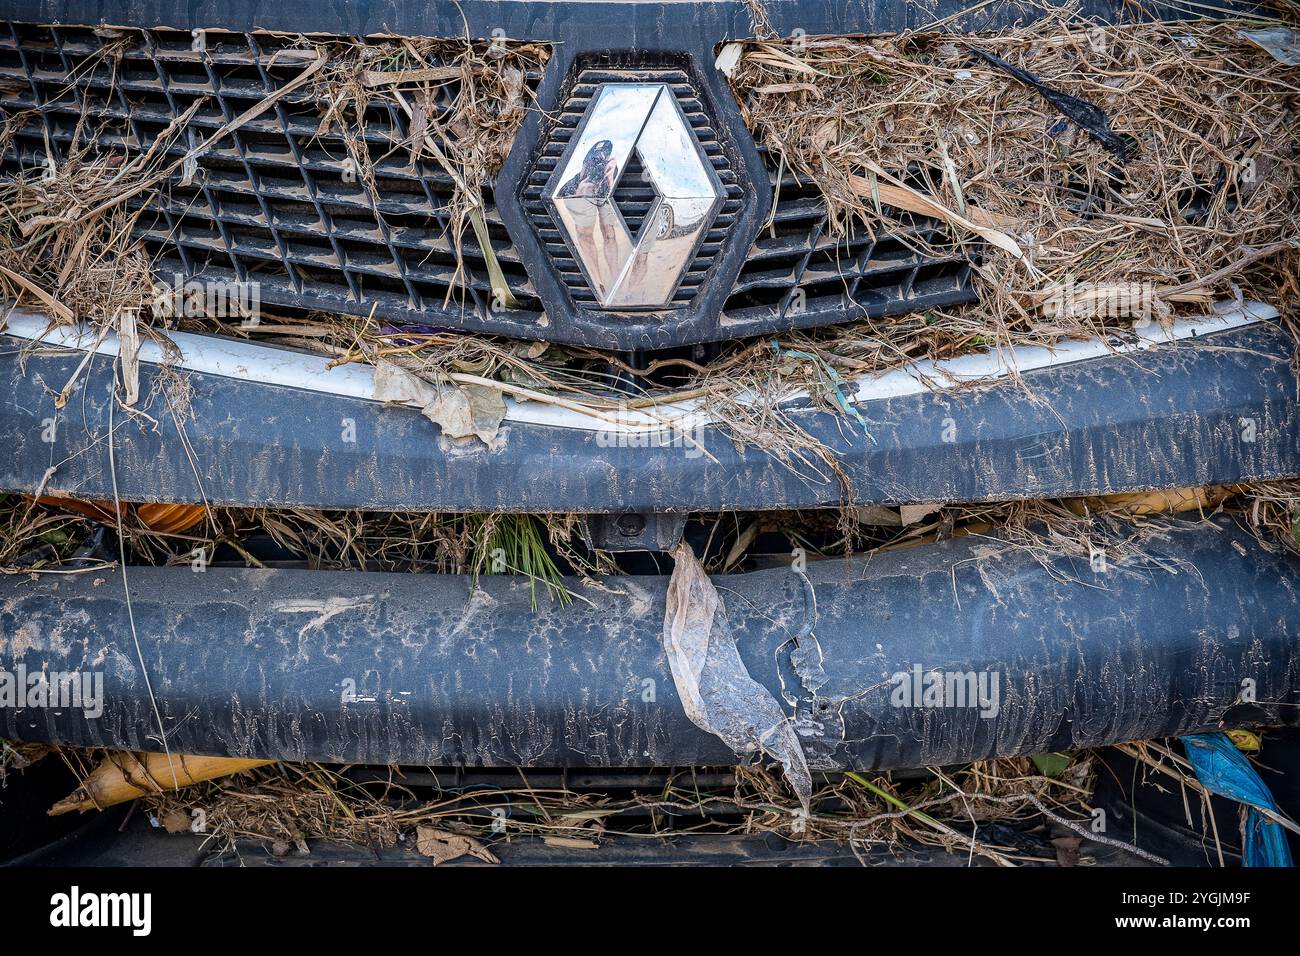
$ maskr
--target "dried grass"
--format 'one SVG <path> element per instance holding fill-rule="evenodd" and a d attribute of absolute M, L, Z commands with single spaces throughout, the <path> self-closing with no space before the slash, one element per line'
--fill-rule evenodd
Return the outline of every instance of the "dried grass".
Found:
<path fill-rule="evenodd" d="M 378 43 L 314 45 L 329 61 L 312 91 L 324 106 L 318 135 L 337 126 L 376 205 L 380 199 L 373 175 L 373 159 L 365 135 L 367 110 L 388 103 L 406 116 L 409 132 L 405 142 L 392 144 L 392 150 L 403 150 L 414 161 L 431 158 L 449 174 L 455 187 L 447 212 L 458 270 L 448 291 L 449 299 L 457 281 L 463 280 L 462 241 L 465 225 L 471 225 L 487 262 L 494 294 L 507 306 L 515 303 L 489 242 L 481 188 L 501 167 L 528 109 L 534 108 L 526 74 L 548 62 L 550 48 L 544 44 L 509 42 L 474 43 L 467 34 L 463 41 L 404 37 Z"/>
<path fill-rule="evenodd" d="M 1239 37 L 1233 23 L 1088 28 L 1063 16 L 1027 29 L 973 39 L 932 33 L 879 38 L 766 39 L 747 44 L 732 82 L 752 129 L 783 166 L 824 194 L 836 235 L 856 223 L 885 233 L 908 216 L 879 197 L 935 204 L 980 264 L 980 306 L 859 323 L 735 346 L 710 363 L 668 358 L 642 370 L 604 353 L 450 333 L 423 333 L 334 316 L 269 322 L 250 333 L 332 351 L 342 361 L 399 361 L 432 379 L 468 374 L 574 399 L 598 410 L 696 397 L 744 443 L 783 457 L 813 480 L 835 480 L 838 463 L 779 406 L 786 393 L 806 388 L 820 406 L 844 411 L 846 428 L 861 428 L 837 398 L 838 378 L 1003 344 L 1048 343 L 1128 328 L 1138 302 L 1120 298 L 1115 314 L 1043 308 L 1062 283 L 1083 282 L 1105 291 L 1148 282 L 1157 318 L 1204 307 L 1215 296 L 1253 294 L 1289 309 L 1300 291 L 1299 74 Z M 203 808 L 214 838 L 300 845 L 306 838 L 389 846 L 422 822 L 481 833 L 494 807 L 537 808 L 508 818 L 508 833 L 598 839 L 620 832 L 618 815 L 633 807 L 659 815 L 710 807 L 740 815 L 739 832 L 775 832 L 793 838 L 893 844 L 904 837 L 1010 862 L 1016 852 L 962 836 L 961 825 L 1051 817 L 1082 823 L 1088 818 L 1092 763 L 1085 754 L 1062 779 L 1043 777 L 1025 757 L 982 763 L 914 785 L 848 777 L 825 784 L 805 820 L 777 776 L 761 766 L 738 767 L 732 791 L 703 793 L 680 776 L 664 791 L 619 802 L 590 794 L 527 788 L 448 794 L 422 805 L 395 780 L 378 794 L 325 767 L 287 764 L 145 801 L 155 813 Z M 347 46 L 302 40 L 321 65 L 308 77 L 324 108 L 319 129 L 342 128 L 361 177 L 373 187 L 373 159 L 363 134 L 366 112 L 374 103 L 390 103 L 409 117 L 411 136 L 392 148 L 440 163 L 457 183 L 450 214 L 458 249 L 465 225 L 481 230 L 481 183 L 498 168 L 530 103 L 524 73 L 547 60 L 545 47 L 411 39 Z M 55 320 L 118 328 L 124 312 L 149 316 L 153 295 L 149 257 L 130 236 L 135 216 L 125 200 L 146 195 L 185 161 L 167 159 L 163 147 L 185 135 L 183 118 L 154 147 L 127 160 L 78 135 L 62 164 L 0 182 L 0 293 L 44 307 Z M 139 560 L 179 564 L 226 543 L 257 564 L 241 542 L 263 532 L 313 566 L 481 574 L 495 550 L 536 556 L 542 542 L 588 573 L 617 570 L 575 548 L 576 518 L 210 509 L 205 528 L 189 534 L 162 534 L 127 516 L 124 529 Z M 1089 556 L 1099 534 L 1128 542 L 1110 560 L 1135 559 L 1164 522 L 1060 500 L 945 509 L 931 522 L 865 541 L 871 548 L 899 547 L 953 535 L 987 534 L 1043 555 Z M 80 573 L 109 566 L 85 554 L 98 526 L 90 519 L 9 495 L 0 502 L 0 565 L 7 571 Z M 1051 86 L 1099 105 L 1134 147 L 1122 167 L 1104 147 L 1056 115 L 1035 92 L 970 54 L 971 43 L 1033 72 Z M 1269 545 L 1300 550 L 1300 489 L 1294 481 L 1249 485 L 1206 505 L 1235 513 Z M 44 753 L 5 746 L 0 772 Z M 553 589 L 555 565 L 518 569 Z M 756 33 L 773 32 L 754 0 Z M 846 551 L 865 543 L 850 529 L 840 543 Z M 12 117 L 0 133 L 1 149 L 22 117 Z M 610 386 L 635 382 L 630 403 Z M 659 387 L 669 365 L 674 388 Z"/>
<path fill-rule="evenodd" d="M 69 324 L 85 320 L 98 329 L 107 325 L 115 329 L 122 313 L 148 314 L 154 299 L 150 257 L 131 233 L 139 214 L 124 207 L 124 200 L 153 188 L 166 165 L 166 149 L 181 138 L 185 123 L 174 123 L 147 149 L 133 155 L 99 148 L 90 119 L 83 111 L 62 162 L 25 170 L 0 182 L 0 297 L 44 308 L 54 323 Z M 128 40 L 110 41 L 88 65 L 88 69 L 107 62 L 115 74 Z M 33 117 L 31 111 L 10 115 L 0 130 L 0 151 L 7 150 L 14 134 Z"/>
<path fill-rule="evenodd" d="M 7 775 L 12 772 L 22 771 L 38 762 L 59 749 L 50 745 L 39 743 L 0 740 L 0 788 L 6 784 Z"/>
<path fill-rule="evenodd" d="M 853 223 L 885 233 L 909 217 L 881 191 L 898 198 L 904 185 L 938 203 L 968 253 L 982 255 L 979 276 L 981 335 L 993 342 L 1009 344 L 1029 333 L 1038 339 L 1091 336 L 1132 321 L 1148 303 L 1158 321 L 1181 309 L 1201 310 L 1213 297 L 1276 291 L 1265 270 L 1248 268 L 1281 257 L 1293 270 L 1300 244 L 1299 72 L 1238 35 L 1243 22 L 1088 26 L 1066 11 L 1027 28 L 977 36 L 931 33 L 865 38 L 805 38 L 747 43 L 731 82 L 755 136 L 801 181 L 816 186 L 827 202 L 832 234 L 843 234 Z M 1125 162 L 1055 110 L 1033 89 L 973 54 L 975 46 L 1029 71 L 1051 87 L 1099 106 L 1129 149 Z M 982 240 L 989 229 L 1011 240 L 1022 256 Z"/>
<path fill-rule="evenodd" d="M 979 536 L 1000 547 L 1024 548 L 1042 558 L 1067 557 L 1089 562 L 1103 546 L 1107 562 L 1121 565 L 1149 560 L 1147 545 L 1176 528 L 1223 513 L 1232 516 L 1266 548 L 1300 552 L 1300 482 L 1289 480 L 1085 498 L 937 505 L 927 517 L 904 522 L 897 507 L 876 506 L 807 511 L 702 514 L 693 516 L 712 528 L 706 550 L 711 574 L 735 569 L 774 546 L 759 535 L 773 533 L 819 557 L 838 557 L 908 548 L 956 537 Z M 588 578 L 623 573 L 611 554 L 586 548 L 580 514 L 531 515 L 206 507 L 203 521 L 172 529 L 158 506 L 123 505 L 122 527 L 132 559 L 146 564 L 181 566 L 210 561 L 228 547 L 246 566 L 263 566 L 248 545 L 263 536 L 312 570 L 354 570 L 454 574 L 513 573 L 527 575 L 565 601 L 558 582 L 565 573 Z M 118 528 L 112 502 L 83 503 L 0 495 L 0 573 L 78 573 L 110 567 L 96 535 Z"/>
<path fill-rule="evenodd" d="M 473 375 L 536 401 L 573 405 L 600 417 L 615 409 L 653 410 L 671 400 L 696 399 L 742 447 L 762 448 L 810 481 L 845 485 L 838 460 L 781 405 L 790 393 L 806 389 L 819 406 L 840 411 L 847 431 L 870 434 L 840 394 L 839 378 L 995 347 L 1052 343 L 1129 329 L 1136 309 L 1152 306 L 1158 319 L 1182 308 L 1201 312 L 1212 297 L 1250 292 L 1286 308 L 1300 297 L 1297 83 L 1300 75 L 1236 35 L 1236 22 L 1087 28 L 1063 14 L 1028 29 L 975 38 L 936 33 L 894 37 L 769 39 L 747 43 L 732 81 L 755 135 L 793 172 L 826 196 L 833 234 L 857 224 L 888 232 L 909 214 L 874 199 L 914 187 L 947 212 L 1014 241 L 1022 260 L 958 227 L 966 253 L 982 257 L 979 306 L 854 323 L 725 347 L 715 359 L 658 359 L 642 370 L 607 352 L 389 325 L 382 320 L 325 315 L 265 319 L 250 331 L 205 316 L 182 325 L 276 340 L 333 354 L 340 361 L 391 361 L 437 384 Z M 499 167 L 532 100 L 525 73 L 546 64 L 548 49 L 536 44 L 397 38 L 353 44 L 302 37 L 288 50 L 304 64 L 297 82 L 321 103 L 320 131 L 341 130 L 360 179 L 374 190 L 372 145 L 364 138 L 368 111 L 387 107 L 406 115 L 410 132 L 392 151 L 442 164 L 457 186 L 449 209 L 457 257 L 466 224 L 482 234 L 481 185 Z M 140 311 L 138 335 L 154 335 L 147 255 L 131 239 L 126 197 L 145 195 L 246 118 L 270 107 L 264 100 L 182 158 L 165 162 L 158 146 L 128 161 L 80 141 L 51 177 L 38 169 L 0 185 L 0 250 L 10 271 L 0 273 L 0 292 L 41 305 L 59 319 L 120 328 L 123 314 Z M 1036 92 L 970 54 L 971 43 L 1033 71 L 1053 86 L 1099 104 L 1137 147 L 1121 170 L 1110 152 L 1058 115 Z M 1053 309 L 1049 293 L 1072 281 L 1092 284 L 1078 297 Z M 135 40 L 126 34 L 105 49 L 109 58 Z M 1131 290 L 1159 289 L 1151 302 Z M 186 135 L 179 121 L 164 140 Z M 494 288 L 504 289 L 489 257 Z"/>
<path fill-rule="evenodd" d="M 1265 546 L 1276 547 L 1294 553 L 1300 553 L 1300 479 L 1271 482 L 1261 482 L 1242 487 L 1235 511 L 1239 518 Z"/>
<path fill-rule="evenodd" d="M 591 845 L 615 835 L 649 838 L 695 832 L 730 833 L 775 833 L 794 841 L 838 841 L 860 848 L 873 844 L 898 847 L 904 840 L 989 858 L 1003 864 L 1034 858 L 979 834 L 971 840 L 969 826 L 1047 819 L 1086 830 L 1093 777 L 1093 757 L 1083 752 L 1059 778 L 1042 777 L 1027 757 L 982 762 L 951 772 L 933 770 L 931 780 L 892 783 L 887 775 L 851 775 L 827 779 L 814 796 L 812 812 L 807 817 L 773 771 L 758 764 L 736 767 L 732 787 L 701 788 L 690 770 L 674 775 L 663 790 L 616 797 L 601 793 L 531 787 L 523 770 L 519 788 L 449 788 L 428 802 L 418 800 L 395 767 L 387 783 L 364 785 L 333 769 L 317 765 L 278 764 L 236 778 L 144 799 L 151 812 L 160 819 L 178 811 L 190 820 L 198 810 L 216 847 L 238 851 L 236 841 L 256 840 L 281 853 L 315 840 L 392 848 L 422 825 L 478 837 L 486 843 L 525 836 L 586 841 Z"/>
<path fill-rule="evenodd" d="M 711 360 L 696 361 L 682 356 L 654 358 L 642 367 L 631 366 L 621 356 L 593 349 L 452 332 L 403 328 L 380 320 L 316 314 L 303 318 L 267 316 L 253 328 L 219 324 L 221 333 L 290 345 L 334 356 L 334 364 L 391 362 L 436 385 L 472 380 L 500 383 L 502 389 L 525 390 L 528 400 L 571 406 L 599 419 L 625 411 L 659 417 L 671 432 L 676 415 L 663 410 L 671 403 L 691 402 L 741 448 L 753 447 L 769 453 L 811 482 L 841 484 L 845 504 L 852 504 L 839 460 L 821 443 L 805 431 L 787 403 L 791 395 L 806 391 L 815 407 L 843 415 L 844 427 L 870 442 L 870 430 L 847 403 L 849 377 L 879 373 L 924 359 L 949 358 L 986 349 L 990 345 L 983 314 L 975 309 L 926 312 L 736 343 Z M 1022 341 L 1053 342 L 1065 334 L 1049 323 Z M 210 331 L 213 323 L 193 320 L 182 327 Z"/>
<path fill-rule="evenodd" d="M 534 785 L 520 768 L 518 786 L 462 783 L 456 771 L 410 779 L 401 767 L 359 768 L 311 763 L 279 763 L 171 791 L 161 787 L 139 800 L 151 819 L 171 832 L 192 832 L 198 820 L 209 851 L 237 856 L 258 846 L 276 856 L 311 853 L 311 840 L 369 848 L 413 847 L 422 826 L 483 841 L 488 847 L 520 838 L 541 838 L 558 850 L 595 847 L 608 838 L 665 839 L 686 834 L 774 834 L 795 843 L 834 842 L 848 845 L 858 853 L 873 845 L 900 852 L 920 844 L 1005 866 L 1028 862 L 1076 865 L 1078 847 L 1087 841 L 1159 864 L 1167 861 L 1123 841 L 1095 832 L 1093 798 L 1101 758 L 1112 749 L 1138 762 L 1141 785 L 1181 791 L 1187 826 L 1209 833 L 1219 866 L 1225 865 L 1224 846 L 1208 804 L 1210 796 L 1173 740 L 1150 740 L 1055 756 L 1063 761 L 1049 770 L 1034 757 L 1008 757 L 904 774 L 853 772 L 821 776 L 807 815 L 773 768 L 753 763 L 717 771 L 702 767 L 667 775 L 663 788 L 640 787 L 606 792 Z M 53 754 L 81 781 L 114 752 L 0 741 L 0 785 L 6 772 L 20 771 Z M 1241 735 L 1256 749 L 1263 735 L 1258 731 Z"/>
<path fill-rule="evenodd" d="M 899 209 L 873 202 L 894 171 L 965 221 L 989 223 L 1025 251 L 1022 261 L 958 228 L 968 252 L 982 256 L 981 304 L 735 343 L 711 359 L 661 358 L 640 369 L 605 351 L 393 326 L 381 320 L 324 315 L 276 318 L 244 330 L 207 317 L 181 323 L 322 350 L 341 362 L 393 362 L 437 384 L 474 378 L 535 400 L 581 408 L 599 417 L 624 409 L 649 412 L 669 401 L 694 400 L 741 445 L 768 451 L 809 481 L 845 484 L 837 457 L 806 432 L 783 402 L 792 392 L 807 391 L 817 406 L 841 413 L 844 430 L 870 441 L 868 424 L 843 400 L 841 379 L 1004 345 L 1050 343 L 1129 328 L 1134 301 L 1107 299 L 1117 314 L 1041 309 L 1043 290 L 1072 279 L 1111 289 L 1148 281 L 1160 289 L 1156 312 L 1202 308 L 1214 294 L 1260 293 L 1285 308 L 1300 298 L 1300 258 L 1294 254 L 1300 205 L 1296 142 L 1300 75 L 1237 35 L 1238 23 L 1151 24 L 1099 29 L 1082 25 L 1065 13 L 1030 28 L 977 38 L 935 33 L 873 38 L 802 38 L 748 42 L 732 80 L 756 136 L 792 171 L 824 193 L 835 232 L 857 223 L 884 232 L 904 218 Z M 320 131 L 341 129 L 362 179 L 373 186 L 371 146 L 364 137 L 367 112 L 381 105 L 407 114 L 411 136 L 391 149 L 443 164 L 458 186 L 451 207 L 457 240 L 481 207 L 481 184 L 498 168 L 531 101 L 524 73 L 547 62 L 543 45 L 401 38 L 352 45 L 303 37 L 286 52 L 304 65 L 295 82 L 321 103 Z M 63 163 L 0 183 L 0 292 L 37 301 L 57 319 L 123 330 L 124 316 L 141 313 L 137 335 L 154 335 L 148 255 L 129 236 L 134 217 L 124 200 L 145 195 L 246 118 L 271 107 L 265 100 L 181 158 L 168 158 L 163 147 L 187 134 L 182 117 L 151 149 L 126 159 L 79 135 Z M 1033 90 L 972 55 L 972 43 L 1031 70 L 1054 87 L 1098 104 L 1135 147 L 1121 169 L 1106 148 L 1063 119 Z M 1280 521 L 1277 502 L 1265 502 L 1252 525 Z M 135 39 L 124 33 L 100 54 L 110 62 Z M 12 117 L 0 135 L 2 143 L 23 117 Z M 384 546 L 401 551 L 409 533 Z M 1193 198 L 1203 214 L 1187 213 Z"/>
<path fill-rule="evenodd" d="M 248 509 L 184 506 L 180 509 L 203 513 L 201 522 L 188 515 L 174 528 L 177 508 L 123 503 L 120 528 L 132 561 L 158 566 L 202 566 L 231 551 L 248 567 L 265 567 L 254 551 L 253 540 L 264 537 L 284 551 L 283 559 L 300 561 L 312 570 L 374 571 L 465 575 L 476 581 L 480 574 L 513 574 L 529 578 L 535 608 L 543 591 L 563 605 L 578 597 L 561 580 L 568 573 L 587 579 L 618 572 L 608 554 L 585 547 L 581 518 L 567 514 L 536 514 L 334 511 L 303 509 Z M 105 531 L 118 532 L 117 510 L 112 503 L 9 495 L 0 497 L 0 573 L 72 574 L 104 571 L 115 566 L 102 542 Z"/>
<path fill-rule="evenodd" d="M 128 152 L 100 145 L 85 109 L 62 161 L 0 180 L 0 297 L 43 308 L 59 323 L 88 322 L 97 330 L 107 323 L 116 328 L 123 312 L 139 313 L 143 332 L 167 319 L 166 311 L 157 309 L 149 256 L 131 234 L 141 204 L 155 195 L 170 176 L 192 177 L 203 153 L 304 86 L 322 103 L 319 136 L 335 126 L 341 129 L 357 173 L 376 199 L 372 157 L 364 137 L 367 108 L 389 102 L 406 112 L 412 130 L 408 141 L 391 145 L 413 159 L 431 155 L 451 174 L 455 191 L 448 209 L 458 264 L 465 223 L 481 231 L 480 246 L 485 244 L 481 188 L 500 165 L 531 102 L 525 72 L 544 64 L 550 52 L 544 45 L 407 38 L 363 44 L 328 43 L 303 36 L 276 54 L 303 65 L 298 75 L 212 133 L 192 130 L 188 123 L 207 98 L 198 98 L 144 150 Z M 93 71 L 108 62 L 115 79 L 121 54 L 139 41 L 131 31 L 112 31 L 115 37 L 79 69 Z M 0 150 L 34 114 L 28 111 L 9 116 L 0 130 Z M 169 156 L 168 148 L 184 140 L 191 145 L 181 156 Z"/>

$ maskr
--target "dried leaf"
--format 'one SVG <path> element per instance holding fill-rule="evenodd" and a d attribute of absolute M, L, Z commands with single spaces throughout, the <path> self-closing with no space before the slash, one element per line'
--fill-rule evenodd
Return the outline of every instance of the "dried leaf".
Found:
<path fill-rule="evenodd" d="M 888 507 L 873 505 L 859 506 L 852 509 L 852 515 L 855 521 L 860 524 L 878 526 L 888 526 L 897 527 L 903 524 L 900 511 Z"/>
<path fill-rule="evenodd" d="M 545 835 L 542 840 L 546 846 L 569 849 L 598 849 L 599 845 L 594 841 L 586 839 L 549 835 Z"/>
<path fill-rule="evenodd" d="M 442 428 L 444 434 L 453 439 L 475 436 L 487 444 L 494 442 L 506 412 L 502 391 L 487 385 L 469 384 L 451 386 L 441 392 L 414 374 L 391 363 L 380 361 L 375 369 L 373 397 L 378 401 L 408 403 L 421 405 L 423 414 Z"/>
<path fill-rule="evenodd" d="M 499 864 L 499 859 L 474 838 L 427 826 L 418 826 L 417 831 L 417 848 L 418 852 L 432 859 L 434 866 L 468 855 L 491 864 Z"/>
<path fill-rule="evenodd" d="M 451 438 L 462 438 L 474 435 L 488 445 L 495 441 L 501 422 L 505 415 L 506 408 L 501 391 L 483 385 L 462 385 L 446 392 L 423 408 L 423 415 L 440 425 L 445 435 Z"/>
<path fill-rule="evenodd" d="M 981 237 L 1019 259 L 1023 258 L 1024 254 L 1019 245 L 1009 236 L 987 224 L 992 217 L 975 207 L 968 204 L 966 217 L 961 215 L 941 204 L 932 197 L 923 194 L 894 177 L 877 165 L 869 161 L 864 161 L 864 165 L 887 183 L 872 183 L 864 177 L 850 177 L 850 183 L 861 195 L 877 195 L 886 203 L 906 210 L 937 218 Z"/>
<path fill-rule="evenodd" d="M 53 817 L 70 812 L 103 808 L 148 794 L 166 791 L 225 776 L 272 763 L 268 760 L 156 753 L 138 754 L 127 752 L 114 752 L 104 758 L 71 795 L 55 804 L 47 813 Z"/>
<path fill-rule="evenodd" d="M 161 823 L 163 828 L 169 833 L 173 834 L 190 832 L 191 826 L 191 816 L 181 808 L 174 808 L 162 816 Z"/>
<path fill-rule="evenodd" d="M 123 404 L 130 406 L 135 404 L 139 396 L 139 363 L 140 341 L 138 326 L 138 315 L 134 309 L 124 309 L 119 313 L 117 327 L 119 339 L 120 373 L 125 394 Z"/>
<path fill-rule="evenodd" d="M 437 399 L 437 392 L 432 386 L 412 373 L 390 362 L 380 360 L 375 366 L 373 398 L 378 401 L 391 402 L 413 403 L 423 406 Z"/>
<path fill-rule="evenodd" d="M 915 524 L 938 511 L 943 507 L 943 503 L 930 503 L 926 504 L 914 504 L 900 506 L 899 515 L 901 524 L 905 526 Z"/>

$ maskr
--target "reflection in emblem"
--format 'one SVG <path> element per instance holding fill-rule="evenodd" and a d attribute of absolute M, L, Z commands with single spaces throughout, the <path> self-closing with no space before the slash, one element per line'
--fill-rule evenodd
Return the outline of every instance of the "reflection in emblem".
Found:
<path fill-rule="evenodd" d="M 612 143 L 608 140 L 601 140 L 593 145 L 583 159 L 580 172 L 561 187 L 556 196 L 561 197 L 584 197 L 602 201 L 608 198 L 613 191 L 618 174 L 618 169 L 612 157 Z"/>
<path fill-rule="evenodd" d="M 721 188 L 671 90 L 665 83 L 612 83 L 601 86 L 592 101 L 575 142 L 555 172 L 546 191 L 557 222 L 603 309 L 663 308 L 669 304 L 721 202 Z M 635 154 L 655 195 L 642 227 L 633 235 L 613 198 L 620 179 Z"/>

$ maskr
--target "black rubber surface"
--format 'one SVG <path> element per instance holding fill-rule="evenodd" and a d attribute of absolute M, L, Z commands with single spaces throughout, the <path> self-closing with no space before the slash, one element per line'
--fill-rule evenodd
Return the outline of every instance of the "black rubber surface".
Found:
<path fill-rule="evenodd" d="M 578 512 L 759 510 L 838 505 L 847 495 L 834 475 L 792 466 L 753 446 L 741 451 L 720 428 L 707 428 L 697 437 L 716 463 L 679 437 L 655 447 L 619 447 L 597 431 L 506 423 L 495 446 L 449 443 L 418 410 L 208 375 L 186 374 L 192 397 L 185 415 L 171 414 L 152 366 L 141 366 L 141 408 L 149 417 L 115 416 L 114 441 L 119 495 L 126 501 L 207 501 L 215 504 L 458 511 Z M 838 456 L 856 504 L 1040 498 L 1246 481 L 1300 475 L 1300 401 L 1289 365 L 1294 345 L 1280 329 L 1261 324 L 1130 355 L 1116 355 L 1024 374 L 1023 382 L 866 402 L 858 406 L 871 436 L 847 416 L 811 410 L 793 413 L 796 421 Z M 79 378 L 62 410 L 53 399 L 73 378 L 82 353 L 20 356 L 21 340 L 0 339 L 0 490 L 55 493 L 96 500 L 113 497 L 107 442 L 114 358 L 97 357 Z"/>
<path fill-rule="evenodd" d="M 917 767 L 1158 737 L 1237 724 L 1295 722 L 1300 707 L 1300 592 L 1295 559 L 1270 552 L 1230 525 L 1180 522 L 1142 544 L 1143 557 L 1121 561 L 1113 542 L 1106 571 L 1092 571 L 1088 559 L 1048 558 L 994 539 L 972 538 L 858 559 L 809 563 L 808 584 L 790 569 L 715 578 L 745 666 L 793 716 L 813 769 Z M 471 597 L 469 580 L 452 576 L 140 567 L 129 571 L 136 630 L 173 752 L 310 760 L 443 766 L 629 767 L 726 765 L 737 754 L 687 719 L 662 646 L 665 578 L 620 577 L 605 592 L 570 583 L 582 599 L 565 608 L 544 598 L 534 612 L 525 579 L 486 576 Z M 135 650 L 120 578 L 88 575 L 0 578 L 0 668 L 103 673 L 103 714 L 92 720 L 80 709 L 0 709 L 0 737 L 139 750 L 160 750 L 158 730 Z M 983 679 L 986 700 L 898 698 L 894 676 L 938 670 Z M 1247 685 L 1257 703 L 1234 704 Z"/>

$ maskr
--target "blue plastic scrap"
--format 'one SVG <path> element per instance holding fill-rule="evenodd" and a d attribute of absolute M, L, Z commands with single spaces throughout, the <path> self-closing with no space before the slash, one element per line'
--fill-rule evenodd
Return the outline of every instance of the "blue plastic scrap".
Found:
<path fill-rule="evenodd" d="M 811 361 L 827 377 L 831 397 L 839 410 L 857 421 L 868 439 L 875 445 L 875 440 L 870 431 L 866 421 L 845 395 L 846 384 L 838 372 L 822 358 L 806 351 L 782 348 L 777 340 L 771 340 L 770 344 L 774 354 Z"/>
<path fill-rule="evenodd" d="M 1181 736 L 1189 760 L 1201 784 L 1214 794 L 1242 803 L 1248 807 L 1245 830 L 1244 865 L 1252 867 L 1292 867 L 1293 863 L 1283 826 L 1267 817 L 1282 817 L 1280 810 L 1270 790 L 1247 759 L 1223 732 Z"/>

